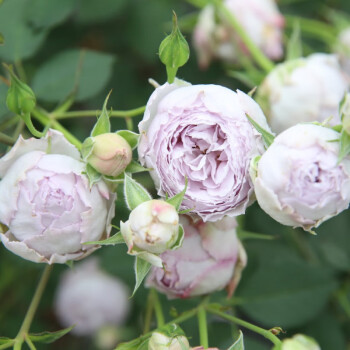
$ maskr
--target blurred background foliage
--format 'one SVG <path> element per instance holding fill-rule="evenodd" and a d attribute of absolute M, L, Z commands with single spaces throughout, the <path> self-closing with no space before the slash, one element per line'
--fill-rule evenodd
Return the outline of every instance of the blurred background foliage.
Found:
<path fill-rule="evenodd" d="M 145 104 L 154 87 L 147 83 L 150 77 L 162 84 L 166 79 L 166 72 L 157 55 L 158 47 L 165 34 L 170 32 L 172 10 L 176 11 L 181 29 L 191 44 L 191 33 L 199 10 L 192 4 L 200 1 L 168 0 L 5 0 L 0 7 L 0 30 L 6 43 L 0 47 L 0 61 L 13 64 L 19 75 L 31 85 L 41 106 L 51 111 L 78 87 L 73 110 L 95 110 L 100 108 L 107 93 L 112 89 L 109 105 L 115 110 L 136 108 Z M 244 244 L 248 252 L 249 262 L 237 291 L 231 300 L 227 300 L 224 293 L 216 293 L 212 299 L 233 306 L 238 316 L 267 328 L 280 325 L 288 336 L 300 332 L 313 336 L 324 350 L 350 350 L 350 214 L 349 210 L 322 225 L 315 236 L 279 225 L 261 211 L 257 205 L 253 205 L 242 220 L 245 230 L 273 235 L 273 240 L 245 240 Z M 23 319 L 43 267 L 21 259 L 0 246 L 0 335 L 14 337 Z M 330 8 L 350 14 L 350 0 L 280 0 L 278 3 L 282 14 L 329 21 Z M 228 75 L 224 66 L 215 61 L 206 72 L 198 68 L 192 45 L 190 61 L 178 72 L 177 76 L 193 83 L 215 83 L 247 92 L 251 89 Z M 61 329 L 53 311 L 54 293 L 61 273 L 69 267 L 57 265 L 54 269 L 49 284 L 31 328 L 32 332 Z M 133 259 L 126 254 L 126 246 L 103 247 L 96 253 L 100 258 L 104 269 L 133 286 Z M 133 299 L 132 313 L 120 334 L 122 340 L 132 339 L 142 332 L 147 290 L 142 287 Z M 209 318 L 210 344 L 225 349 L 237 335 L 238 328 L 213 317 Z M 96 349 L 94 342 L 89 339 L 68 335 L 51 345 L 38 345 L 38 349 Z M 0 83 L 0 128 L 14 136 L 18 130 L 10 121 L 5 99 L 8 87 L 3 71 Z M 64 125 L 81 140 L 88 136 L 96 117 L 61 120 Z M 161 295 L 167 321 L 171 320 L 171 315 L 196 305 L 198 299 L 167 302 Z M 305 54 L 315 51 L 329 51 L 332 45 L 302 33 Z M 269 350 L 270 344 L 244 329 L 246 350 Z M 191 320 L 182 325 L 192 344 L 198 344 L 197 322 Z M 123 203 L 123 194 L 119 193 L 115 223 L 127 218 L 128 212 Z M 113 118 L 113 129 L 125 129 L 125 120 Z M 151 180 L 142 174 L 138 180 L 151 188 Z M 285 32 L 286 42 L 292 30 L 288 20 Z M 134 120 L 135 128 L 141 117 Z M 3 145 L 0 152 L 5 152 L 7 148 Z"/>

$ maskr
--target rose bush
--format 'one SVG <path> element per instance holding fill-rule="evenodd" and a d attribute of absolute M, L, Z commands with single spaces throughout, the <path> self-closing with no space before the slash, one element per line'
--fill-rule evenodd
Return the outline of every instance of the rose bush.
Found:
<path fill-rule="evenodd" d="M 339 142 L 333 142 L 339 138 L 340 134 L 331 129 L 313 124 L 299 124 L 278 135 L 272 144 L 262 156 L 258 163 L 256 171 L 253 175 L 256 197 L 261 208 L 277 221 L 285 225 L 310 229 L 319 225 L 324 221 L 338 214 L 349 207 L 350 197 L 350 158 L 348 157 L 338 164 Z"/>
<path fill-rule="evenodd" d="M 263 108 L 273 131 L 279 133 L 292 126 L 302 122 L 310 122 L 315 121 L 322 122 L 328 118 L 333 117 L 329 122 L 332 125 L 340 124 L 340 118 L 338 108 L 341 101 L 348 87 L 348 84 L 334 55 L 322 54 L 313 54 L 306 58 L 301 58 L 285 62 L 277 66 L 265 79 L 258 90 L 257 100 Z"/>
<path fill-rule="evenodd" d="M 272 0 L 249 0 L 245 1 L 235 0 L 227 0 L 223 2 L 231 12 L 253 42 L 269 57 L 273 59 L 277 59 L 281 58 L 283 54 L 282 39 L 282 31 L 284 24 L 284 18 L 279 12 L 275 2 Z M 223 19 L 215 13 L 215 9 L 213 5 L 207 5 L 201 12 L 194 30 L 193 39 L 195 48 L 197 52 L 200 66 L 204 68 L 208 66 L 210 62 L 213 58 L 218 58 L 228 62 L 232 62 L 236 60 L 241 52 L 247 52 L 246 48 L 233 28 Z"/>
<path fill-rule="evenodd" d="M 128 315 L 130 308 L 129 291 L 125 284 L 117 278 L 110 276 L 100 269 L 98 265 L 98 259 L 89 259 L 75 266 L 73 270 L 66 271 L 61 278 L 58 287 L 55 298 L 55 312 L 59 320 L 64 327 L 69 327 L 75 324 L 72 333 L 79 335 L 90 335 L 105 326 L 119 326 L 124 323 Z"/>
<path fill-rule="evenodd" d="M 253 187 L 248 173 L 251 159 L 264 151 L 263 142 L 260 135 L 247 119 L 246 113 L 265 129 L 269 130 L 265 117 L 259 106 L 247 95 L 240 91 L 234 92 L 221 86 L 213 85 L 192 85 L 178 80 L 173 84 L 166 84 L 156 89 L 148 101 L 143 119 L 139 125 L 140 141 L 138 148 L 140 162 L 145 166 L 152 169 L 151 174 L 160 196 L 173 196 L 182 191 L 187 177 L 188 185 L 181 209 L 190 209 L 205 221 L 213 221 L 221 219 L 225 215 L 234 216 L 243 214 L 247 206 L 252 203 Z"/>
<path fill-rule="evenodd" d="M 227 217 L 220 221 L 213 223 L 205 223 L 202 221 L 194 222 L 190 217 L 182 216 L 180 221 L 183 225 L 185 233 L 185 237 L 182 246 L 178 249 L 160 254 L 165 268 L 154 267 L 148 277 L 146 284 L 149 287 L 154 287 L 171 298 L 184 298 L 211 293 L 229 286 L 229 293 L 232 293 L 238 282 L 240 277 L 241 271 L 246 264 L 246 255 L 236 235 L 236 219 Z"/>
<path fill-rule="evenodd" d="M 85 165 L 81 160 L 78 150 L 67 141 L 60 132 L 49 130 L 45 138 L 39 139 L 32 138 L 25 140 L 20 137 L 9 153 L 0 159 L 0 195 L 2 199 L 0 203 L 0 222 L 5 226 L 0 236 L 3 243 L 9 250 L 24 258 L 35 262 L 60 263 L 83 258 L 98 247 L 92 245 L 83 245 L 84 242 L 95 241 L 108 236 L 111 229 L 111 220 L 114 215 L 114 205 L 115 195 L 110 193 L 105 183 L 100 181 L 90 188 L 88 178 L 84 175 Z"/>

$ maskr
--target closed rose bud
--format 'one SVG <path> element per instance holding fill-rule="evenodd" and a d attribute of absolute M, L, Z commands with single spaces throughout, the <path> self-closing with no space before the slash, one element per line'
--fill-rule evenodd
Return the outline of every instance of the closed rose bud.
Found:
<path fill-rule="evenodd" d="M 319 346 L 313 338 L 301 334 L 297 334 L 291 338 L 283 340 L 282 344 L 280 344 L 274 347 L 273 350 L 321 350 L 320 346 Z"/>
<path fill-rule="evenodd" d="M 185 216 L 181 216 L 181 220 L 185 233 L 185 237 L 182 246 L 176 250 L 172 251 L 168 251 L 160 255 L 163 262 L 164 268 L 153 267 L 145 285 L 149 287 L 154 287 L 161 292 L 166 294 L 170 299 L 175 298 L 187 298 L 193 296 L 204 295 L 222 289 L 227 286 L 229 287 L 229 293 L 231 294 L 235 288 L 239 280 L 242 270 L 246 263 L 246 255 L 236 235 L 236 220 L 228 217 L 213 223 L 205 223 L 202 221 L 195 222 L 189 217 Z"/>
<path fill-rule="evenodd" d="M 150 200 L 139 205 L 130 213 L 129 220 L 125 223 L 121 222 L 121 232 L 127 244 L 130 252 L 135 248 L 155 254 L 159 254 L 171 248 L 178 239 L 179 225 L 179 217 L 175 207 L 162 200 Z"/>
<path fill-rule="evenodd" d="M 127 166 L 131 161 L 132 157 L 132 151 L 130 146 L 124 138 L 115 133 L 105 133 L 88 139 L 92 140 L 92 146 L 91 151 L 86 160 L 91 166 L 101 174 L 115 177 L 124 171 Z"/>
<path fill-rule="evenodd" d="M 128 315 L 130 307 L 129 292 L 127 286 L 120 280 L 107 274 L 99 268 L 97 259 L 91 258 L 82 263 L 77 263 L 72 269 L 65 272 L 60 280 L 56 294 L 55 301 L 55 311 L 61 324 L 65 327 L 69 327 L 75 324 L 72 333 L 78 335 L 86 335 L 90 336 L 99 331 L 104 327 L 111 326 L 121 326 L 125 321 Z"/>
<path fill-rule="evenodd" d="M 21 136 L 8 154 L 0 159 L 0 198 L 0 222 L 7 227 L 0 234 L 3 244 L 10 250 L 21 257 L 35 262 L 56 263 L 64 263 L 70 260 L 77 260 L 82 258 L 97 249 L 97 245 L 83 245 L 89 241 L 96 241 L 108 237 L 111 229 L 111 221 L 114 215 L 114 208 L 115 194 L 110 192 L 106 184 L 100 180 L 90 188 L 88 178 L 84 173 L 86 164 L 81 160 L 79 151 L 65 139 L 61 133 L 50 129 L 45 138 L 37 139 L 32 138 L 24 140 Z"/>
<path fill-rule="evenodd" d="M 188 350 L 190 349 L 188 339 L 184 336 L 178 336 L 170 337 L 162 333 L 158 332 L 153 332 L 148 344 L 148 350 Z"/>
<path fill-rule="evenodd" d="M 350 158 L 346 157 L 338 164 L 339 142 L 335 142 L 341 135 L 332 129 L 313 124 L 299 124 L 285 131 L 276 137 L 273 143 L 261 157 L 258 163 L 256 173 L 253 172 L 255 191 L 258 203 L 264 211 L 277 221 L 285 225 L 304 228 L 308 230 L 319 225 L 324 221 L 336 215 L 349 207 L 350 199 Z"/>
<path fill-rule="evenodd" d="M 320 54 L 314 54 L 306 58 L 301 58 L 279 64 L 265 79 L 258 90 L 257 99 L 267 116 L 271 129 L 275 132 L 279 133 L 288 128 L 299 123 L 316 121 L 321 122 L 330 119 L 329 124 L 333 126 L 341 123 L 338 108 L 341 101 L 348 87 L 348 84 L 340 68 L 338 61 L 334 55 Z"/>

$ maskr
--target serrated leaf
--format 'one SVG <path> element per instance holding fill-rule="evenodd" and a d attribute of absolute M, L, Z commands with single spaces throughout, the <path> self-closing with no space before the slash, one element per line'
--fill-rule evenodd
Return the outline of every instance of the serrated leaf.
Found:
<path fill-rule="evenodd" d="M 48 344 L 54 342 L 62 337 L 71 331 L 75 326 L 75 325 L 72 326 L 58 331 L 52 332 L 47 332 L 47 331 L 39 333 L 32 334 L 28 334 L 31 341 L 36 342 Z"/>
<path fill-rule="evenodd" d="M 83 243 L 83 244 L 87 245 L 91 244 L 98 245 L 111 245 L 124 244 L 125 242 L 123 237 L 121 234 L 121 232 L 117 232 L 117 233 L 107 239 L 98 241 L 91 241 Z"/>
<path fill-rule="evenodd" d="M 135 149 L 137 147 L 139 140 L 140 135 L 136 133 L 129 130 L 121 130 L 117 131 L 117 134 L 124 138 L 128 143 L 132 149 Z"/>
<path fill-rule="evenodd" d="M 135 286 L 131 297 L 133 297 L 137 290 L 140 286 L 142 282 L 150 270 L 150 269 L 152 265 L 148 262 L 140 258 L 136 257 L 135 260 L 134 270 L 135 272 Z"/>
<path fill-rule="evenodd" d="M 176 208 L 177 212 L 179 210 L 185 194 L 187 189 L 188 183 L 187 177 L 185 180 L 185 186 L 184 190 L 183 190 L 179 193 L 173 197 L 166 199 L 166 202 L 172 205 Z"/>
<path fill-rule="evenodd" d="M 294 21 L 293 25 L 293 29 L 290 37 L 287 44 L 287 55 L 286 53 L 287 60 L 291 60 L 299 58 L 303 56 L 302 47 L 301 34 L 300 25 L 299 21 Z"/>
<path fill-rule="evenodd" d="M 254 127 L 262 136 L 264 143 L 267 149 L 270 145 L 271 145 L 274 140 L 274 135 L 270 133 L 264 129 L 257 123 L 246 113 L 247 118 Z"/>
<path fill-rule="evenodd" d="M 85 160 L 91 155 L 94 143 L 93 139 L 91 137 L 87 137 L 89 138 L 85 139 L 82 145 L 81 151 L 82 157 Z"/>
<path fill-rule="evenodd" d="M 108 133 L 111 131 L 111 127 L 110 123 L 109 114 L 107 110 L 107 105 L 109 97 L 111 93 L 110 91 L 104 102 L 101 114 L 98 119 L 91 133 L 91 137 L 97 136 L 101 134 Z"/>
<path fill-rule="evenodd" d="M 152 200 L 151 196 L 145 188 L 140 184 L 131 178 L 129 175 L 125 174 L 124 185 L 124 192 L 126 203 L 131 211 L 132 210 L 134 209 L 140 204 L 147 201 Z"/>
<path fill-rule="evenodd" d="M 140 172 L 149 171 L 149 169 L 145 168 L 136 161 L 134 160 L 132 160 L 127 167 L 126 166 L 125 172 L 130 173 L 136 173 Z"/>
<path fill-rule="evenodd" d="M 342 161 L 343 158 L 350 154 L 350 135 L 344 130 L 342 130 L 340 138 L 340 148 L 338 158 L 338 163 Z"/>
<path fill-rule="evenodd" d="M 182 225 L 179 225 L 178 238 L 177 240 L 171 248 L 171 250 L 174 250 L 180 248 L 183 242 L 184 236 L 184 230 Z"/>
<path fill-rule="evenodd" d="M 89 182 L 90 188 L 101 179 L 102 175 L 98 172 L 89 164 L 87 164 L 86 167 L 86 172 L 85 172 L 88 178 Z"/>
<path fill-rule="evenodd" d="M 239 336 L 236 342 L 227 349 L 230 350 L 243 350 L 245 349 L 243 339 L 243 335 L 242 331 L 239 331 Z"/>

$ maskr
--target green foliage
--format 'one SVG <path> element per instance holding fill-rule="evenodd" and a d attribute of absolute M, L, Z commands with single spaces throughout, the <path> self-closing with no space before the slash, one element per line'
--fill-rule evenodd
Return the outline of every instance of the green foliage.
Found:
<path fill-rule="evenodd" d="M 83 244 L 89 245 L 89 244 L 108 245 L 114 245 L 121 244 L 125 243 L 124 239 L 120 232 L 117 232 L 117 233 L 110 237 L 104 240 L 87 242 Z"/>
<path fill-rule="evenodd" d="M 52 343 L 59 339 L 71 331 L 74 327 L 74 325 L 70 327 L 68 327 L 68 328 L 53 332 L 47 332 L 47 331 L 39 333 L 35 333 L 29 334 L 29 337 L 32 342 L 44 343 L 47 344 Z"/>
<path fill-rule="evenodd" d="M 132 149 L 134 149 L 137 147 L 139 140 L 140 135 L 132 131 L 126 130 L 121 130 L 117 131 L 117 134 L 124 138 L 129 144 Z"/>
<path fill-rule="evenodd" d="M 73 49 L 64 51 L 52 58 L 41 66 L 34 76 L 32 85 L 38 99 L 51 102 L 59 102 L 66 98 L 70 93 L 76 93 L 75 101 L 81 101 L 86 100 L 98 94 L 105 86 L 110 78 L 114 61 L 114 57 L 110 55 L 89 50 L 81 50 Z"/>
<path fill-rule="evenodd" d="M 130 177 L 129 175 L 125 174 L 124 185 L 124 194 L 126 202 L 130 210 L 131 210 L 135 209 L 138 205 L 144 202 L 151 200 L 152 198 L 145 188 L 137 182 Z"/>
<path fill-rule="evenodd" d="M 140 286 L 142 282 L 147 275 L 150 270 L 152 265 L 147 261 L 141 258 L 137 257 L 135 257 L 134 271 L 135 273 L 135 286 L 132 295 L 133 297 L 134 295 Z"/>
<path fill-rule="evenodd" d="M 228 350 L 243 350 L 245 349 L 243 339 L 243 334 L 240 330 L 239 335 L 239 336 L 237 340 L 233 345 L 228 348 Z"/>

